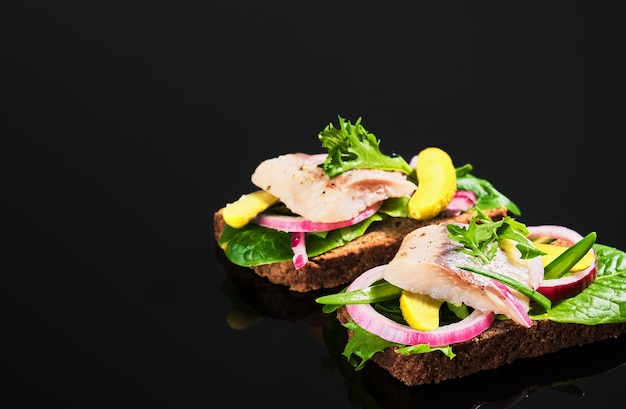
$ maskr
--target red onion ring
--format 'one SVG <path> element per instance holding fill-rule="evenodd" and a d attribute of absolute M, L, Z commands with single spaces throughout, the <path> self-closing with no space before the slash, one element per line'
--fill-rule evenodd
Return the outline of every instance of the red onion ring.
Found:
<path fill-rule="evenodd" d="M 594 249 L 591 249 L 594 256 L 594 260 L 588 268 L 569 274 L 557 279 L 543 280 L 537 290 L 540 293 L 553 301 L 571 297 L 579 293 L 595 281 L 597 274 L 597 260 Z M 566 227 L 555 225 L 542 225 L 540 226 L 527 226 L 528 231 L 530 232 L 529 239 L 545 237 L 562 240 L 572 245 L 583 239 L 583 236 L 571 229 Z"/>
<path fill-rule="evenodd" d="M 461 321 L 428 331 L 418 331 L 406 325 L 400 324 L 380 314 L 370 304 L 347 304 L 346 308 L 353 320 L 364 329 L 388 341 L 407 345 L 428 344 L 432 347 L 443 346 L 462 342 L 472 339 L 491 326 L 495 315 L 491 312 L 482 312 L 476 309 L 467 317 Z M 354 280 L 346 291 L 351 291 L 368 287 L 382 278 L 386 264 L 368 270 Z"/>
<path fill-rule="evenodd" d="M 518 298 L 513 295 L 508 287 L 500 282 L 493 279 L 493 284 L 497 287 L 500 293 L 504 296 L 506 304 L 512 307 L 510 311 L 514 312 L 516 317 L 509 317 L 519 323 L 527 327 L 532 327 L 532 321 L 529 316 L 527 310 L 521 303 Z"/>
<path fill-rule="evenodd" d="M 356 216 L 348 220 L 337 222 L 314 222 L 306 219 L 300 216 L 293 216 L 262 214 L 258 215 L 253 221 L 261 226 L 277 230 L 288 232 L 320 232 L 334 230 L 353 225 L 370 217 L 376 213 L 383 203 L 379 202 L 367 208 Z"/>

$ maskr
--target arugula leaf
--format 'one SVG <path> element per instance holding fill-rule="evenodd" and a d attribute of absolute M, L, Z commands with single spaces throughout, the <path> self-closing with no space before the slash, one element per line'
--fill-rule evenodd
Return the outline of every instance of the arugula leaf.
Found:
<path fill-rule="evenodd" d="M 370 133 L 362 126 L 360 116 L 354 124 L 338 115 L 339 123 L 338 129 L 332 123 L 319 133 L 318 137 L 324 147 L 328 149 L 328 155 L 324 163 L 320 165 L 331 179 L 347 171 L 355 169 L 377 169 L 393 171 L 400 171 L 408 175 L 416 172 L 401 156 L 394 154 L 390 156 L 383 154 L 380 150 L 379 145 L 380 141 L 376 138 L 374 134 Z"/>
<path fill-rule="evenodd" d="M 479 258 L 483 264 L 487 264 L 494 258 L 501 240 L 507 239 L 516 242 L 516 247 L 520 252 L 523 259 L 533 258 L 545 254 L 533 246 L 532 242 L 527 237 L 529 233 L 525 225 L 508 216 L 505 217 L 498 221 L 494 221 L 485 214 L 481 209 L 477 207 L 477 215 L 471 218 L 467 227 L 453 224 L 447 224 L 448 236 L 451 240 L 459 242 L 464 246 L 458 249 L 465 253 Z"/>
<path fill-rule="evenodd" d="M 495 255 L 497 248 L 497 240 L 492 232 L 487 230 L 488 227 L 495 227 L 495 225 L 485 224 L 479 229 L 474 217 L 472 218 L 467 227 L 460 226 L 453 224 L 447 224 L 448 236 L 449 238 L 464 245 L 459 250 L 467 254 L 475 256 L 479 258 L 486 265 Z"/>
<path fill-rule="evenodd" d="M 526 237 L 530 234 L 525 225 L 508 216 L 497 232 L 500 242 L 504 239 L 509 239 L 516 243 L 515 247 L 520 251 L 522 259 L 529 259 L 544 255 L 544 252 L 536 248 L 531 240 Z"/>

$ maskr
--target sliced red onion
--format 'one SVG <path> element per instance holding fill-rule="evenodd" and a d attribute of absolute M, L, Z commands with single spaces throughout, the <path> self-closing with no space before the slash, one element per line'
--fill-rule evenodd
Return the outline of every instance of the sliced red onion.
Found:
<path fill-rule="evenodd" d="M 527 226 L 529 233 L 528 238 L 532 240 L 537 238 L 544 237 L 555 239 L 560 239 L 573 245 L 584 238 L 577 232 L 567 227 L 556 225 L 540 225 L 538 226 Z"/>
<path fill-rule="evenodd" d="M 507 310 L 515 313 L 515 317 L 508 317 L 516 322 L 527 327 L 532 327 L 532 321 L 528 315 L 527 310 L 521 303 L 519 299 L 513 295 L 508 287 L 499 281 L 493 280 L 492 283 L 497 287 L 500 292 L 505 298 L 505 302 L 511 307 Z"/>
<path fill-rule="evenodd" d="M 457 190 L 455 193 L 455 197 L 469 199 L 476 203 L 477 200 L 477 196 L 475 192 L 468 190 Z"/>
<path fill-rule="evenodd" d="M 458 216 L 463 212 L 468 210 L 474 207 L 477 201 L 477 195 L 473 191 L 463 190 L 457 190 L 453 198 L 443 211 L 444 214 L 448 216 Z"/>
<path fill-rule="evenodd" d="M 308 259 L 307 252 L 306 254 L 305 233 L 303 232 L 293 232 L 291 239 L 291 247 L 294 253 L 293 261 L 295 269 L 300 269 L 307 263 Z"/>
<path fill-rule="evenodd" d="M 337 222 L 314 222 L 299 216 L 271 215 L 262 213 L 254 219 L 254 222 L 264 227 L 287 232 L 319 232 L 328 231 L 350 226 L 360 222 L 375 214 L 381 206 L 383 202 L 379 202 L 367 208 L 356 216 L 348 220 Z"/>
<path fill-rule="evenodd" d="M 558 279 L 544 280 L 537 291 L 548 298 L 552 301 L 556 301 L 561 299 L 570 298 L 578 294 L 594 282 L 597 276 L 597 260 L 594 260 L 591 266 L 585 269 L 563 277 Z"/>
<path fill-rule="evenodd" d="M 370 304 L 347 304 L 346 308 L 353 320 L 364 329 L 388 341 L 407 345 L 428 344 L 432 347 L 445 346 L 470 340 L 491 326 L 495 315 L 491 312 L 482 312 L 476 309 L 467 317 L 461 321 L 428 331 L 420 331 L 394 321 L 380 314 Z M 368 287 L 382 278 L 385 265 L 378 266 L 366 271 L 360 276 L 348 287 L 347 292 Z"/>
<path fill-rule="evenodd" d="M 556 279 L 543 280 L 537 290 L 540 293 L 553 301 L 572 297 L 579 293 L 595 281 L 597 274 L 597 260 L 595 257 L 595 252 L 592 248 L 594 259 L 591 265 L 587 268 L 561 277 Z M 572 245 L 583 239 L 583 236 L 571 229 L 563 226 L 553 225 L 543 225 L 539 226 L 526 226 L 531 235 L 528 236 L 531 240 L 536 238 L 545 237 L 562 240 Z"/>

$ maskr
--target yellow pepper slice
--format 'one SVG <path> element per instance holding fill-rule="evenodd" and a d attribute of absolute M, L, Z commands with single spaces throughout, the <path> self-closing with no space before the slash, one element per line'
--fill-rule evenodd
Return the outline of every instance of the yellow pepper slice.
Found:
<path fill-rule="evenodd" d="M 223 216 L 225 223 L 234 228 L 240 228 L 244 226 L 257 216 L 260 213 L 279 201 L 279 199 L 271 194 L 263 190 L 259 190 L 242 196 L 235 202 L 227 204 L 223 211 Z"/>
<path fill-rule="evenodd" d="M 400 299 L 400 307 L 403 317 L 409 326 L 415 329 L 424 331 L 434 329 L 439 327 L 439 310 L 444 301 L 436 299 L 426 295 L 403 290 Z"/>
<path fill-rule="evenodd" d="M 546 243 L 535 243 L 534 246 L 538 249 L 548 254 L 542 256 L 542 261 L 544 266 L 548 265 L 551 262 L 567 249 L 567 247 Z M 570 270 L 572 272 L 580 271 L 590 266 L 594 260 L 594 256 L 591 250 L 585 254 Z"/>
<path fill-rule="evenodd" d="M 408 205 L 409 214 L 412 218 L 420 220 L 427 220 L 435 217 L 448 205 L 453 198 L 456 191 L 456 172 L 452 161 L 449 155 L 442 149 L 435 147 L 427 147 L 418 154 L 417 159 L 416 171 L 418 182 L 417 188 L 410 199 Z"/>

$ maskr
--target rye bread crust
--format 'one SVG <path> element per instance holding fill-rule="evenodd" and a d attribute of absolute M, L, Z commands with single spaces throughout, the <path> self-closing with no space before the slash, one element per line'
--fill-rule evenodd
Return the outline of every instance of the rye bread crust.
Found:
<path fill-rule="evenodd" d="M 469 212 L 453 217 L 438 217 L 430 220 L 422 221 L 406 218 L 389 218 L 372 224 L 366 234 L 344 245 L 321 255 L 311 258 L 303 268 L 296 270 L 291 260 L 287 261 L 250 267 L 256 274 L 267 279 L 272 283 L 287 286 L 291 291 L 306 292 L 324 289 L 333 289 L 351 282 L 366 270 L 389 262 L 397 252 L 404 237 L 410 232 L 420 227 L 428 225 L 454 222 L 468 223 L 474 213 Z M 217 242 L 225 226 L 221 208 L 214 215 L 214 235 Z M 484 211 L 488 216 L 495 220 L 499 220 L 507 215 L 507 209 L 503 207 Z"/>
<path fill-rule="evenodd" d="M 510 320 L 496 321 L 491 327 L 472 340 L 453 345 L 453 350 L 456 356 L 452 359 L 438 352 L 405 355 L 395 352 L 395 347 L 377 353 L 370 359 L 395 378 L 408 386 L 432 384 L 463 377 L 487 370 L 496 369 L 520 359 L 537 357 L 553 353 L 567 348 L 585 345 L 605 340 L 618 338 L 626 333 L 626 323 L 590 325 L 563 323 L 546 320 L 534 321 L 530 328 L 526 328 Z M 344 306 L 337 310 L 337 319 L 343 324 L 351 319 Z M 349 339 L 352 335 L 352 330 L 347 330 Z"/>

